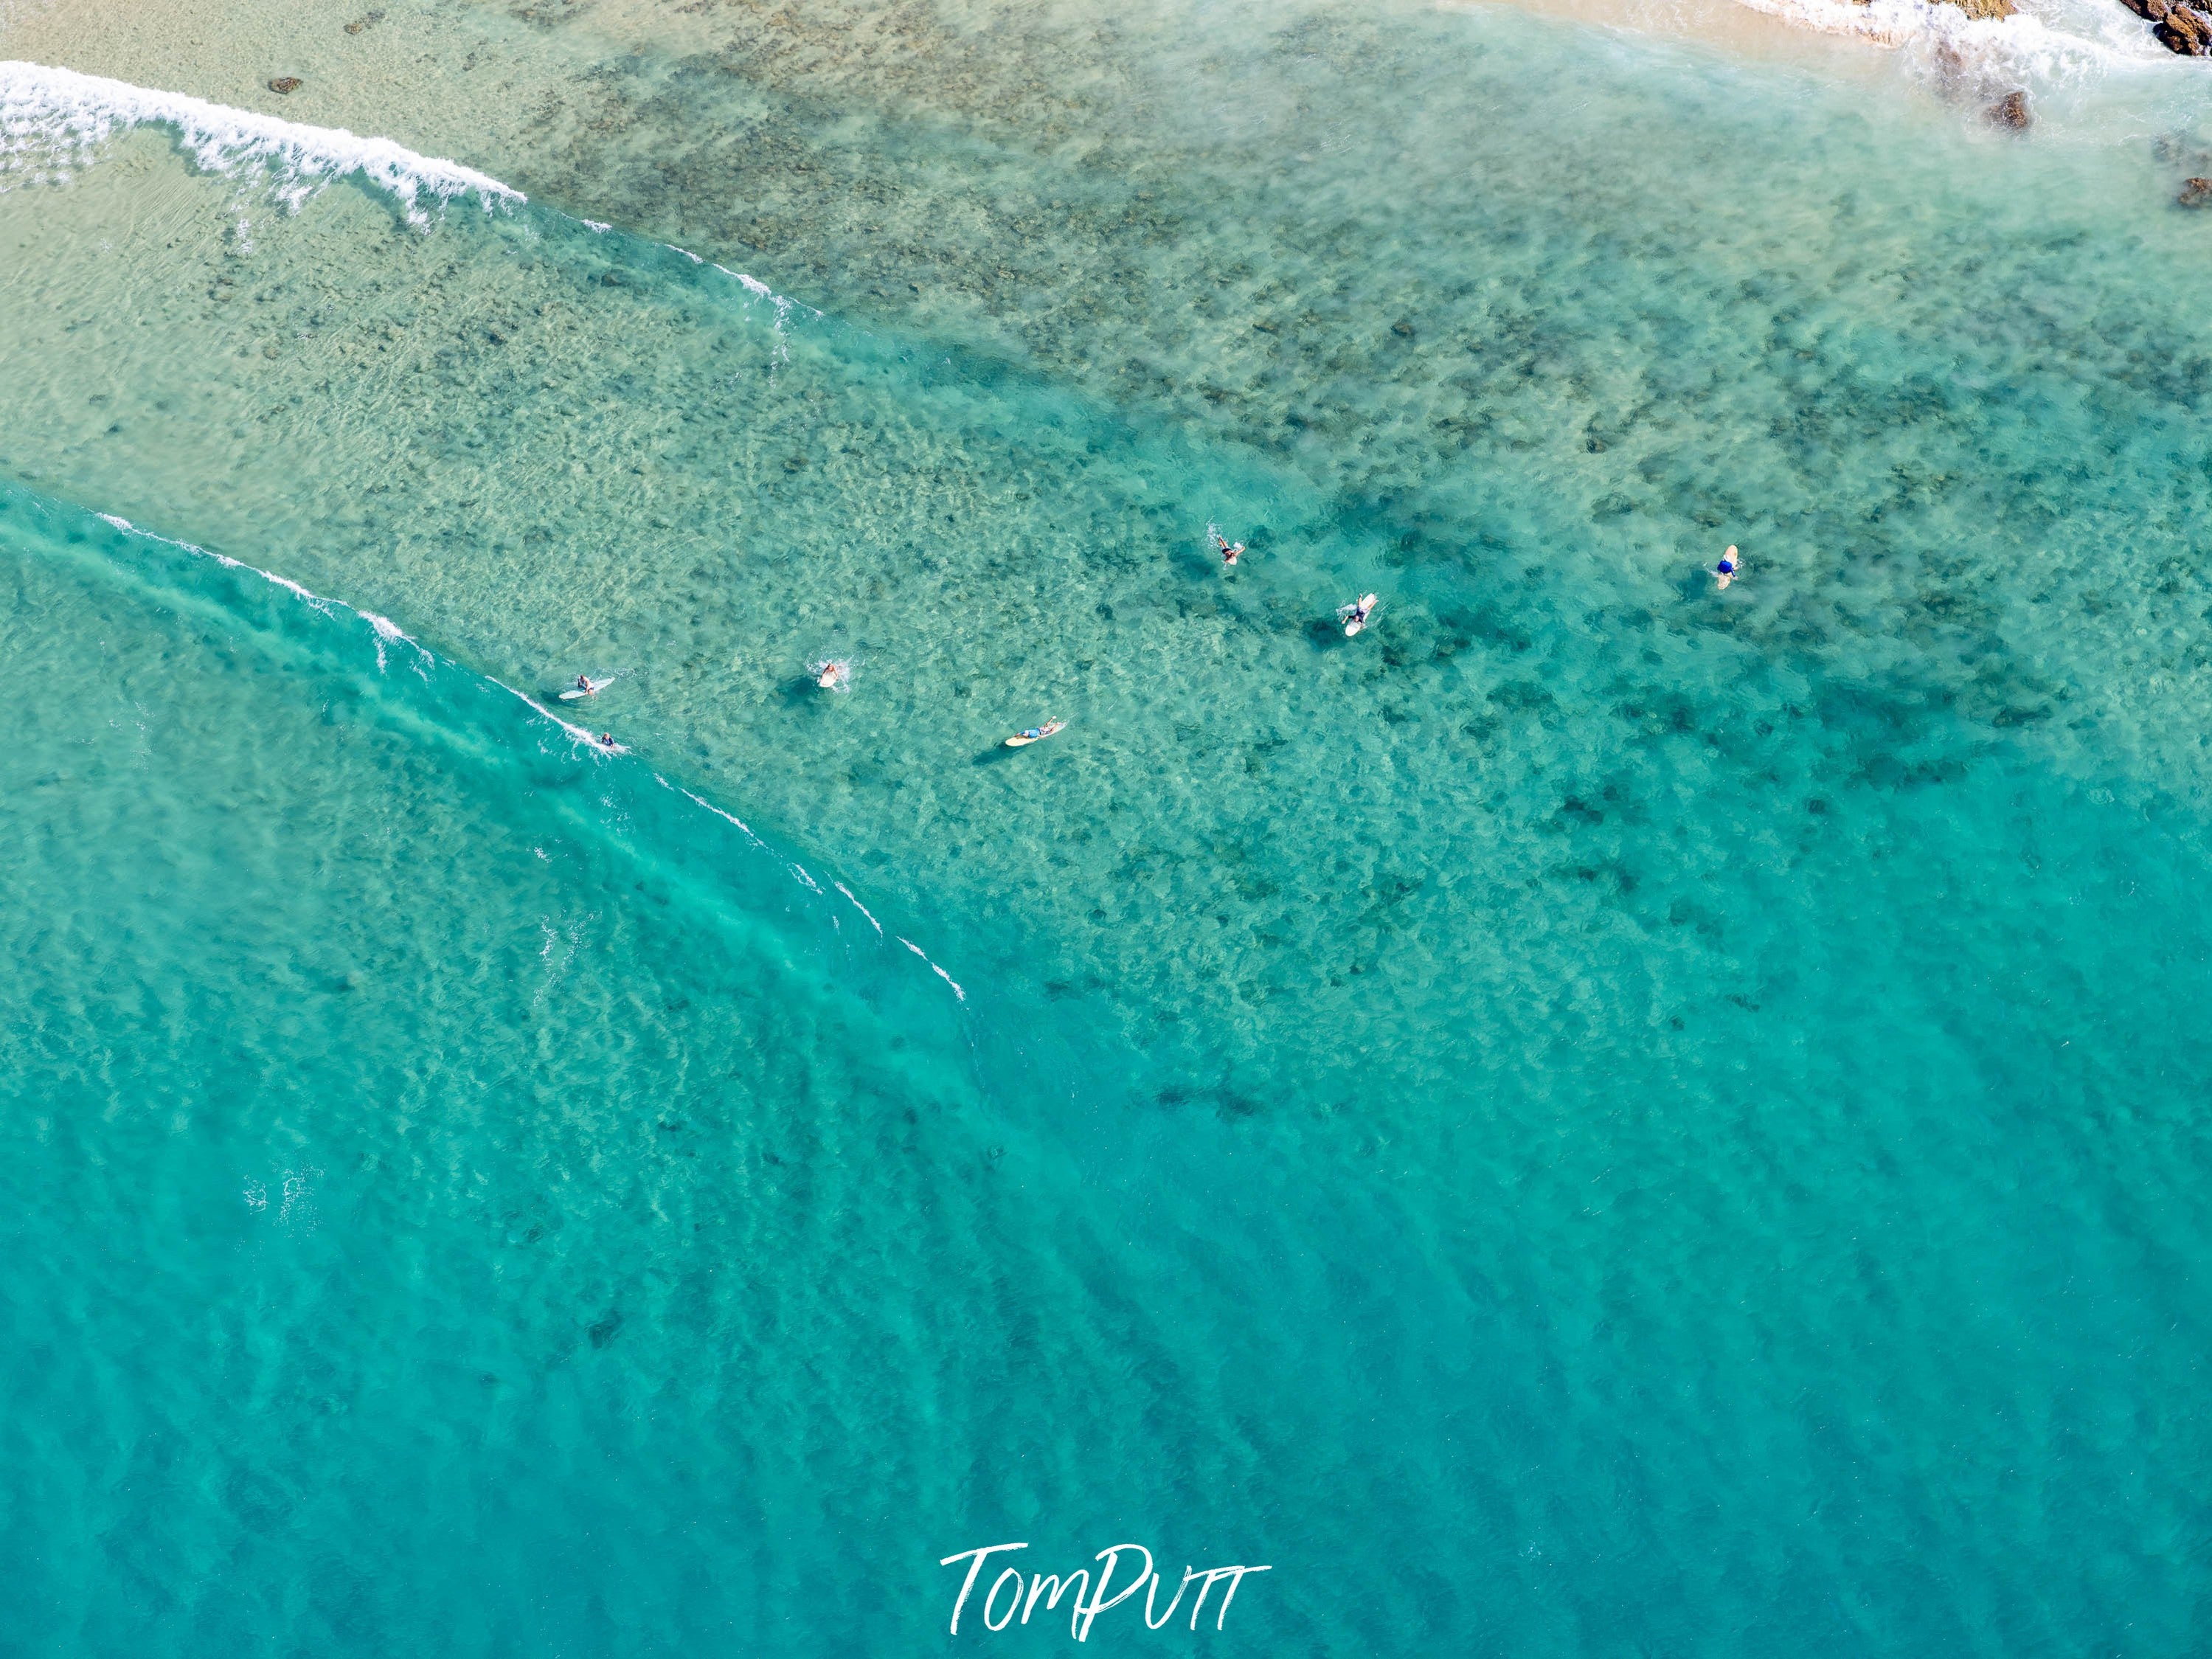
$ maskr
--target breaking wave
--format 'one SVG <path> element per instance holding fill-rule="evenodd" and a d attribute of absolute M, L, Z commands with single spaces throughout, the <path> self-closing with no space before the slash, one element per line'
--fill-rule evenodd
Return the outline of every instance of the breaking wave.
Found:
<path fill-rule="evenodd" d="M 0 190 L 13 185 L 65 182 L 76 170 L 91 162 L 116 133 L 141 126 L 168 127 L 201 169 L 240 179 L 258 172 L 266 176 L 278 200 L 294 211 L 318 190 L 356 174 L 394 198 L 410 223 L 426 228 L 433 211 L 456 199 L 474 198 L 488 210 L 524 202 L 523 192 L 459 162 L 422 155 L 388 138 L 360 137 L 343 130 L 300 124 L 182 94 L 45 65 L 0 61 Z"/>

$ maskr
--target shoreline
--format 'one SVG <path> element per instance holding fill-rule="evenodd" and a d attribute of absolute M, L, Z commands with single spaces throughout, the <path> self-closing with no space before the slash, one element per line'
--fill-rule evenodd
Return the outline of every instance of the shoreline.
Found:
<path fill-rule="evenodd" d="M 590 149 L 609 87 L 648 52 L 659 61 L 733 61 L 729 15 L 689 7 L 678 14 L 625 3 L 598 6 L 555 24 L 484 7 L 436 8 L 424 0 L 352 0 L 306 9 L 273 0 L 162 0 L 146 7 L 106 0 L 0 0 L 0 57 L 61 68 L 303 125 L 380 137 L 539 189 L 539 163 Z M 1712 48 L 1739 62 L 1800 70 L 1850 83 L 1895 79 L 1899 52 L 1917 78 L 1954 101 L 1984 104 L 2024 88 L 2039 106 L 2048 92 L 2125 67 L 2147 68 L 2172 59 L 2124 0 L 2032 0 L 2002 18 L 1973 15 L 1959 0 L 1437 0 L 1437 11 L 1466 15 L 1493 4 L 1576 25 Z M 777 68 L 802 94 L 810 88 L 928 115 L 990 119 L 1002 108 L 963 35 L 994 20 L 988 3 L 946 7 L 929 27 L 902 33 L 855 14 L 814 20 L 802 51 Z"/>

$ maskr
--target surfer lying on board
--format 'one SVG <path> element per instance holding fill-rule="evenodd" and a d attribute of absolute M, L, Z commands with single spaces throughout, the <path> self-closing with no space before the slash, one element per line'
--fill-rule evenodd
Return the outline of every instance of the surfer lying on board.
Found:
<path fill-rule="evenodd" d="M 1004 740 L 1004 747 L 1022 747 L 1052 736 L 1066 727 L 1066 720 L 1060 719 L 1053 719 L 1041 726 L 1028 728 Z"/>
<path fill-rule="evenodd" d="M 1362 631 L 1378 604 L 1378 595 L 1370 592 L 1357 601 L 1340 607 L 1337 613 L 1346 636 L 1354 636 Z"/>
<path fill-rule="evenodd" d="M 601 747 L 611 750 L 618 746 L 610 732 L 602 732 L 597 740 Z"/>
<path fill-rule="evenodd" d="M 1741 571 L 1741 563 L 1736 546 L 1729 545 L 1715 568 L 1714 572 L 1717 590 L 1724 591 Z"/>
<path fill-rule="evenodd" d="M 818 688 L 827 690 L 843 690 L 848 689 L 851 667 L 849 661 L 843 659 L 826 659 L 809 665 Z"/>

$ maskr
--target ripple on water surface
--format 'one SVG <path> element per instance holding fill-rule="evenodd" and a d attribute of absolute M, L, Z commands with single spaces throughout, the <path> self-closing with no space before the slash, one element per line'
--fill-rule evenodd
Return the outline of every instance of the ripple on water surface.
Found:
<path fill-rule="evenodd" d="M 2151 1540 L 2187 1523 L 2200 1451 L 2166 1403 L 2193 1397 L 2207 487 L 2200 327 L 2160 301 L 2199 230 L 2141 149 L 2004 148 L 1927 106 L 1881 112 L 1789 76 L 1502 18 L 1433 18 L 1395 35 L 1330 10 L 1227 44 L 1242 94 L 1218 131 L 1163 91 L 1120 149 L 1034 143 L 1029 115 L 956 131 L 910 108 L 848 142 L 846 218 L 772 190 L 838 147 L 840 127 L 797 125 L 760 192 L 738 128 L 699 118 L 796 94 L 775 75 L 706 60 L 618 82 L 626 143 L 681 131 L 659 184 L 591 143 L 552 198 L 684 242 L 703 263 L 537 202 L 423 232 L 389 199 L 325 191 L 295 218 L 246 180 L 191 177 L 153 133 L 118 140 L 66 188 L 0 195 L 0 247 L 27 319 L 0 465 L 40 486 L 239 554 L 396 620 L 438 650 L 532 690 L 582 666 L 625 677 L 593 707 L 644 762 L 840 874 L 964 988 L 986 1054 L 1033 1045 L 1042 1087 L 993 1081 L 977 1113 L 1048 1127 L 1038 1203 L 1097 1206 L 1099 1249 L 1199 1332 L 1072 1290 L 1069 1341 L 1160 1355 L 1216 1351 L 1238 1376 L 1297 1378 L 1243 1396 L 1207 1362 L 1161 1373 L 1200 1389 L 1216 1497 L 1115 1437 L 1116 1468 L 1164 1514 L 1170 1494 L 1269 1548 L 1390 1571 L 1303 1494 L 1487 1564 L 1450 1583 L 1415 1574 L 1350 1609 L 1318 1577 L 1279 1572 L 1274 1615 L 1395 1651 L 1442 1632 L 1506 1631 L 1516 1652 L 1632 1625 L 1646 1645 L 1950 1650 L 2117 1635 L 2128 1617 L 2171 1635 L 2186 1617 L 2186 1576 Z M 975 1515 L 1121 1516 L 1070 1464 L 944 1500 L 962 1477 L 924 1461 L 909 1485 Z M 611 1296 L 584 1322 L 583 1351 L 618 1352 L 644 1328 Z M 996 1315 L 1027 1360 L 1050 1352 L 1027 1291 Z M 1718 545 L 1744 547 L 1749 574 L 1724 596 L 1702 574 Z M 652 1099 L 690 1036 L 605 1097 Z M 1372 589 L 1378 620 L 1346 641 L 1334 608 Z M 1251 550 L 1232 575 L 1204 541 L 1213 521 Z M 2081 1538 L 2122 1538 L 2109 1576 L 2076 1560 Z M 821 696 L 806 667 L 854 662 L 852 691 Z M 1008 732 L 1066 714 L 1066 732 L 1026 752 Z"/>

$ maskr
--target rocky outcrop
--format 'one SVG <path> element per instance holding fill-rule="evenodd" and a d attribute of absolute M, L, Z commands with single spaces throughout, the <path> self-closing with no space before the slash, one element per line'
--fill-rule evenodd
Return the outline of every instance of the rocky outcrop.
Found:
<path fill-rule="evenodd" d="M 2025 91 L 2015 89 L 1989 106 L 1984 112 L 1987 118 L 1995 125 L 2016 131 L 2026 131 L 2033 123 Z"/>
<path fill-rule="evenodd" d="M 2198 209 L 2212 206 L 2212 179 L 2191 177 L 2184 181 L 2177 198 L 2179 204 L 2185 208 Z"/>
<path fill-rule="evenodd" d="M 2129 9 L 2152 23 L 2154 35 L 2170 51 L 2179 55 L 2212 56 L 2212 9 L 2179 0 L 2121 0 Z"/>

